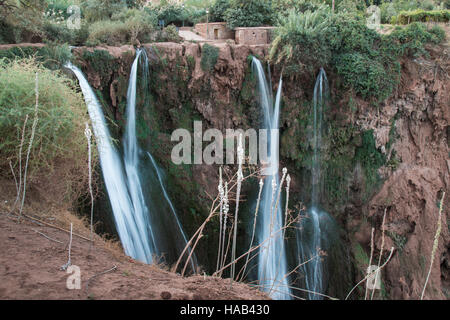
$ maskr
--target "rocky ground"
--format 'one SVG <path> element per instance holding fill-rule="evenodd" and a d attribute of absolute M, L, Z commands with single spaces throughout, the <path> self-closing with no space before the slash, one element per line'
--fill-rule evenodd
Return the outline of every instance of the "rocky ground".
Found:
<path fill-rule="evenodd" d="M 181 299 L 185 300 L 222 299 L 268 299 L 264 294 L 243 284 L 235 284 L 231 290 L 228 280 L 218 278 L 195 276 L 185 278 L 165 270 L 161 267 L 145 265 L 126 257 L 97 237 L 93 248 L 89 250 L 90 242 L 76 236 L 73 237 L 71 252 L 71 263 L 81 268 L 81 289 L 68 290 L 66 284 L 69 274 L 59 268 L 68 262 L 68 250 L 69 234 L 54 228 L 41 226 L 24 218 L 20 224 L 16 218 L 8 217 L 3 212 L 0 216 L 0 241 L 1 245 L 0 256 L 0 299 Z M 102 274 L 101 273 L 116 267 L 112 271 Z"/>
<path fill-rule="evenodd" d="M 58 205 L 48 192 L 41 192 L 31 184 L 24 211 L 27 216 L 36 218 L 42 222 L 28 218 L 22 218 L 20 224 L 16 215 L 8 215 L 15 197 L 13 184 L 3 180 L 0 189 L 0 299 L 172 299 L 201 300 L 222 299 L 226 300 L 269 299 L 266 295 L 247 285 L 238 282 L 230 289 L 229 279 L 214 278 L 201 275 L 186 277 L 168 271 L 168 265 L 147 265 L 134 260 L 124 255 L 119 243 L 106 240 L 94 234 L 94 246 L 90 246 L 90 233 L 86 223 L 71 212 Z M 71 250 L 71 264 L 79 267 L 81 272 L 81 289 L 68 290 L 66 284 L 70 274 L 60 268 L 68 262 L 68 246 L 70 235 L 65 230 L 70 230 L 70 222 L 73 226 L 73 236 Z"/>

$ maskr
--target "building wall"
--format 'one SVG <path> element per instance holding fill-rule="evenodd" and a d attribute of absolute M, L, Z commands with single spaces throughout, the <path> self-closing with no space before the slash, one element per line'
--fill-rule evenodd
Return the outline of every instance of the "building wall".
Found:
<path fill-rule="evenodd" d="M 195 30 L 203 37 L 208 40 L 217 40 L 234 39 L 234 31 L 227 28 L 226 23 L 224 22 L 216 22 L 212 23 L 200 23 L 195 25 Z"/>
<path fill-rule="evenodd" d="M 235 28 L 235 40 L 237 44 L 257 45 L 264 44 L 269 44 L 272 40 L 272 31 L 275 27 L 257 27 L 253 28 Z"/>

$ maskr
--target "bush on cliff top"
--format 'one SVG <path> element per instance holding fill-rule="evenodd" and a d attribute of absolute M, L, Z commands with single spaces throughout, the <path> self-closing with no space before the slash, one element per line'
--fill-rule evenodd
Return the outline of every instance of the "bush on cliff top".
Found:
<path fill-rule="evenodd" d="M 402 25 L 408 24 L 414 22 L 450 22 L 450 10 L 432 10 L 428 11 L 419 9 L 412 11 L 401 11 L 398 15 L 391 18 L 391 23 L 394 24 L 404 24 Z"/>
<path fill-rule="evenodd" d="M 319 67 L 331 68 L 341 77 L 343 88 L 350 88 L 367 100 L 381 101 L 388 97 L 397 86 L 400 75 L 400 66 L 399 61 L 402 56 L 414 56 L 426 54 L 424 44 L 429 43 L 438 44 L 443 40 L 445 35 L 442 30 L 436 26 L 430 29 L 419 23 L 415 23 L 403 28 L 398 28 L 389 35 L 381 35 L 367 27 L 364 19 L 353 14 L 344 13 L 332 14 L 325 7 L 315 11 L 297 12 L 292 10 L 287 18 L 280 18 L 270 52 L 270 60 L 283 65 L 285 74 L 307 73 L 314 76 Z"/>
<path fill-rule="evenodd" d="M 82 95 L 76 91 L 71 80 L 59 73 L 45 68 L 32 59 L 16 60 L 7 64 L 3 58 L 0 62 L 0 134 L 2 138 L 0 144 L 0 170 L 6 174 L 10 172 L 9 167 L 10 159 L 17 172 L 18 154 L 25 117 L 29 116 L 26 127 L 24 144 L 22 151 L 24 160 L 30 137 L 35 105 L 35 75 L 38 74 L 39 92 L 38 121 L 31 151 L 28 174 L 31 180 L 35 174 L 52 171 L 58 163 L 65 163 L 64 167 L 59 171 L 70 184 L 69 188 L 73 191 L 81 186 L 80 182 L 86 176 L 85 171 L 87 152 L 86 139 L 84 135 L 85 123 L 88 119 Z"/>
<path fill-rule="evenodd" d="M 136 41 L 147 42 L 151 40 L 153 32 L 156 28 L 157 21 L 157 17 L 155 13 L 148 10 L 128 9 L 115 13 L 110 20 L 104 20 L 98 21 L 92 24 L 89 29 L 89 36 L 87 40 L 87 44 L 90 45 L 106 44 L 119 46 L 128 43 L 135 44 Z"/>
<path fill-rule="evenodd" d="M 226 11 L 224 15 L 228 26 L 231 30 L 237 27 L 256 27 L 264 25 L 271 25 L 274 19 L 274 13 L 271 4 L 271 0 L 230 0 L 230 7 Z"/>
<path fill-rule="evenodd" d="M 202 48 L 201 65 L 201 67 L 203 71 L 211 71 L 213 70 L 218 58 L 219 52 L 219 48 L 212 46 L 208 44 L 204 44 Z"/>

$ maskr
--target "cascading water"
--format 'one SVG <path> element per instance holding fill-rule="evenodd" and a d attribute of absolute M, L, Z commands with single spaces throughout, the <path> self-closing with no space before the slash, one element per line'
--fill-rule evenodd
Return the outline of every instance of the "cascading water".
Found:
<path fill-rule="evenodd" d="M 140 149 L 137 142 L 136 125 L 136 103 L 138 68 L 140 59 L 142 59 L 142 78 L 147 81 L 148 75 L 148 62 L 145 50 L 138 49 L 131 69 L 127 97 L 127 108 L 126 112 L 127 120 L 123 143 L 124 156 L 123 162 L 114 146 L 100 105 L 91 87 L 81 71 L 76 67 L 69 63 L 65 65 L 74 72 L 78 79 L 87 105 L 98 146 L 101 166 L 118 233 L 126 254 L 145 263 L 152 263 L 155 255 L 165 258 L 169 255 L 174 261 L 187 244 L 187 240 L 172 203 L 163 184 L 162 173 L 152 156 L 148 153 L 154 173 L 149 170 L 145 171 L 140 166 Z M 194 272 L 196 267 L 196 259 L 193 255 L 190 265 Z M 172 212 L 172 217 L 166 214 L 168 211 Z M 178 227 L 174 229 L 173 219 Z"/>
<path fill-rule="evenodd" d="M 299 251 L 300 262 L 305 263 L 302 268 L 303 272 L 305 276 L 304 283 L 308 292 L 308 299 L 321 299 L 324 288 L 323 277 L 323 259 L 320 254 L 320 250 L 324 249 L 324 243 L 323 224 L 331 219 L 326 212 L 322 211 L 318 209 L 321 186 L 321 161 L 322 129 L 323 111 L 328 93 L 328 83 L 325 71 L 321 68 L 314 87 L 313 108 L 313 152 L 311 182 L 312 191 L 311 196 L 311 206 L 307 213 L 301 217 L 297 240 Z"/>
<path fill-rule="evenodd" d="M 148 59 L 145 49 L 138 49 L 131 70 L 127 95 L 127 121 L 123 144 L 124 146 L 124 162 L 128 180 L 128 186 L 135 210 L 148 227 L 146 231 L 158 255 L 168 255 L 170 251 L 174 251 L 173 257 L 180 253 L 188 241 L 176 214 L 175 209 L 166 191 L 162 178 L 162 173 L 155 161 L 150 152 L 147 152 L 153 169 L 157 175 L 148 175 L 147 185 L 153 190 L 147 197 L 143 193 L 142 178 L 141 171 L 139 169 L 140 164 L 139 157 L 140 149 L 137 142 L 136 121 L 136 100 L 138 69 L 139 62 L 141 58 L 142 79 L 144 80 L 144 93 L 145 93 L 148 76 Z M 190 260 L 190 265 L 193 271 L 195 271 L 195 256 Z M 168 211 L 172 212 L 173 220 L 166 217 Z M 167 210 L 164 206 L 163 201 L 165 200 L 170 209 Z M 157 226 L 155 231 L 152 231 L 152 226 Z M 146 204 L 147 201 L 151 207 L 150 210 Z M 162 193 L 164 200 L 160 201 Z M 162 220 L 170 222 L 164 224 Z M 172 221 L 175 220 L 175 229 Z"/>
<path fill-rule="evenodd" d="M 159 185 L 162 191 L 164 198 L 169 206 L 175 220 L 177 226 L 180 231 L 182 239 L 184 240 L 183 244 L 186 245 L 188 241 L 184 232 L 181 224 L 177 216 L 176 211 L 173 205 L 167 192 L 163 181 L 163 177 L 164 173 L 162 171 L 158 166 L 149 151 L 147 154 L 157 175 L 158 181 L 159 181 Z M 193 271 L 197 270 L 196 269 L 196 258 L 194 253 L 190 261 L 190 265 Z M 190 246 L 188 249 L 188 255 L 192 254 Z M 185 249 L 180 247 L 180 250 Z"/>
<path fill-rule="evenodd" d="M 144 59 L 143 68 L 145 78 L 148 73 L 148 66 L 147 57 L 145 51 L 137 50 L 136 57 L 132 65 L 127 94 L 127 112 L 126 110 L 127 120 L 123 144 L 124 150 L 124 163 L 127 179 L 128 190 L 133 204 L 135 217 L 141 236 L 147 238 L 153 253 L 158 253 L 155 238 L 149 218 L 149 212 L 142 189 L 139 172 L 139 159 L 136 132 L 136 97 L 137 75 L 139 59 L 141 55 Z M 152 260 L 152 256 L 147 256 L 145 262 L 150 263 Z"/>
<path fill-rule="evenodd" d="M 257 241 L 261 243 L 268 239 L 261 247 L 258 257 L 258 275 L 259 283 L 262 287 L 264 291 L 268 292 L 273 299 L 286 300 L 291 298 L 286 275 L 287 273 L 287 265 L 284 240 L 281 232 L 279 232 L 283 225 L 283 214 L 279 203 L 275 211 L 276 202 L 275 200 L 278 190 L 280 181 L 278 170 L 279 163 L 278 154 L 279 143 L 278 139 L 278 135 L 272 136 L 269 130 L 267 143 L 268 157 L 268 167 L 264 169 L 271 174 L 266 176 L 260 202 L 260 207 L 258 215 Z M 271 130 L 279 128 L 279 121 L 282 83 L 281 77 L 277 92 L 275 104 L 273 104 L 272 93 L 261 63 L 257 58 L 253 57 L 252 65 L 253 73 L 257 75 L 260 103 L 263 115 L 263 129 Z"/>
<path fill-rule="evenodd" d="M 65 66 L 72 70 L 78 79 L 88 109 L 97 143 L 101 166 L 104 180 L 111 204 L 117 231 L 126 254 L 138 260 L 148 263 L 152 262 L 152 257 L 155 252 L 154 244 L 150 240 L 148 233 L 151 228 L 146 217 L 136 215 L 143 213 L 141 212 L 135 212 L 135 206 L 131 197 L 127 186 L 128 182 L 127 176 L 123 169 L 121 158 L 112 143 L 111 136 L 107 127 L 101 106 L 87 80 L 81 71 L 75 66 L 69 63 Z"/>
<path fill-rule="evenodd" d="M 314 87 L 313 106 L 313 148 L 312 171 L 312 187 L 311 202 L 313 208 L 319 204 L 319 198 L 321 187 L 321 158 L 322 136 L 323 109 L 327 100 L 328 92 L 328 82 L 325 71 L 321 68 Z"/>

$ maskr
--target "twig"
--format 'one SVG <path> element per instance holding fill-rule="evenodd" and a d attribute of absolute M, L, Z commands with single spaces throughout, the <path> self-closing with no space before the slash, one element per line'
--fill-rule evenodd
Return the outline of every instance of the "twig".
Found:
<path fill-rule="evenodd" d="M 287 168 L 283 168 L 282 171 L 282 178 L 280 184 L 274 211 L 274 215 L 276 216 L 278 211 L 278 207 L 283 184 L 286 178 L 287 172 Z M 274 280 L 272 286 L 271 290 L 272 289 L 274 285 L 279 272 L 281 261 L 282 260 L 281 256 L 284 250 L 284 242 L 286 230 L 284 228 L 281 240 L 282 241 L 282 245 L 280 250 L 279 255 L 276 272 Z M 289 194 L 289 185 L 287 188 L 287 194 Z M 288 176 L 289 178 L 288 180 L 290 185 L 290 176 Z M 286 201 L 286 212 L 288 204 Z M 286 219 L 287 215 L 284 220 L 287 221 Z M 269 295 L 271 291 L 270 289 L 269 293 Z"/>
<path fill-rule="evenodd" d="M 219 167 L 219 183 L 218 187 L 220 203 L 219 218 L 220 229 L 219 230 L 219 243 L 218 248 L 217 261 L 216 270 L 218 270 L 221 265 L 221 253 L 222 243 L 221 245 L 222 240 L 223 224 L 222 225 L 223 217 L 223 208 L 224 192 L 222 176 L 222 167 Z"/>
<path fill-rule="evenodd" d="M 72 237 L 72 231 L 73 225 L 71 222 L 70 235 L 68 257 L 68 262 L 60 268 L 60 269 L 65 271 L 71 264 L 71 253 Z"/>
<path fill-rule="evenodd" d="M 22 216 L 31 220 L 35 223 L 42 226 L 43 225 L 45 225 L 52 228 L 57 229 L 64 232 L 69 233 L 72 231 L 66 230 L 64 229 L 48 223 L 39 219 L 35 218 L 25 214 L 22 215 Z M 74 232 L 73 235 L 78 237 L 84 240 L 89 241 L 91 240 Z"/>
<path fill-rule="evenodd" d="M 37 230 L 34 229 L 32 230 L 39 234 L 43 236 L 49 240 L 62 244 L 64 244 L 64 243 L 58 240 L 52 238 Z"/>
<path fill-rule="evenodd" d="M 216 197 L 213 202 L 210 212 L 208 216 L 202 224 L 197 230 L 188 242 L 179 257 L 176 263 L 172 269 L 171 270 L 172 272 L 176 272 L 181 261 L 186 252 L 196 237 L 202 232 L 206 225 L 211 219 L 214 215 L 214 213 L 218 210 L 219 206 L 219 205 L 215 206 L 215 204 L 218 199 L 218 197 Z M 250 178 L 257 174 L 255 173 L 251 173 L 251 174 L 244 178 L 243 180 L 249 179 Z M 232 189 L 236 186 L 236 182 L 235 185 L 234 183 L 230 189 L 231 190 Z M 230 179 L 233 180 L 236 174 Z"/>
<path fill-rule="evenodd" d="M 36 128 L 38 120 L 38 103 L 39 99 L 38 78 L 38 73 L 36 73 L 35 80 L 35 97 L 36 95 L 34 114 L 34 118 L 32 126 L 32 130 L 29 144 L 27 152 L 26 162 L 24 172 L 24 177 L 23 192 L 21 205 L 19 213 L 19 222 L 22 215 L 23 207 L 26 194 L 26 185 L 27 173 L 29 158 L 34 138 Z"/>
<path fill-rule="evenodd" d="M 381 246 L 378 263 L 377 267 L 379 269 L 382 257 L 384 247 L 385 237 L 385 220 L 386 216 L 387 208 L 385 208 L 383 217 L 381 229 L 382 231 L 382 241 Z M 375 289 L 375 285 L 372 289 L 371 298 L 371 300 L 373 300 Z M 375 275 L 375 283 L 379 282 L 378 281 L 378 278 L 379 274 L 378 271 Z"/>
<path fill-rule="evenodd" d="M 249 250 L 253 245 L 253 243 L 255 235 L 256 225 L 259 208 L 262 190 L 263 190 L 264 183 L 262 179 L 260 179 L 259 186 L 260 186 L 257 200 L 255 212 L 253 227 L 252 235 L 250 243 Z M 242 276 L 240 281 L 242 281 L 244 276 L 245 276 L 245 272 L 249 259 L 249 254 L 248 254 L 245 262 L 243 271 Z"/>
<path fill-rule="evenodd" d="M 89 189 L 91 200 L 91 207 L 90 228 L 90 233 L 91 243 L 89 247 L 89 251 L 90 251 L 92 246 L 93 240 L 93 220 L 94 200 L 92 186 L 92 178 L 91 157 L 91 139 L 92 133 L 87 122 L 86 123 L 85 136 L 86 136 L 88 144 L 88 164 L 89 184 Z"/>
<path fill-rule="evenodd" d="M 393 246 L 387 259 L 384 264 L 365 276 L 365 277 L 354 286 L 348 294 L 344 300 L 347 300 L 351 294 L 359 285 L 365 281 L 374 274 L 378 273 L 390 260 L 393 254 L 395 248 Z"/>
<path fill-rule="evenodd" d="M 421 297 L 420 299 L 423 300 L 425 292 L 429 279 L 432 270 L 434 259 L 435 261 L 435 255 L 438 247 L 439 239 L 441 232 L 442 226 L 441 215 L 442 217 L 443 204 L 445 195 L 445 191 L 443 193 L 440 204 L 438 220 L 436 233 L 435 234 L 433 246 L 431 256 L 430 266 L 422 292 Z"/>
<path fill-rule="evenodd" d="M 281 283 L 276 285 L 278 286 L 276 287 L 283 287 L 300 291 L 308 293 L 322 296 L 331 300 L 339 300 L 338 298 L 332 297 L 328 295 L 301 288 L 293 286 L 287 285 Z M 265 284 L 267 285 L 256 285 L 258 286 L 267 287 L 272 285 L 269 284 Z M 276 289 L 272 289 L 269 291 L 277 291 Z M 306 299 L 300 298 L 298 298 L 304 300 Z M 288 293 L 286 292 L 281 292 L 284 293 Z"/>
<path fill-rule="evenodd" d="M 11 171 L 13 175 L 14 180 L 16 188 L 17 195 L 16 200 L 14 204 L 13 211 L 14 209 L 14 208 L 18 200 L 20 192 L 20 187 L 17 181 L 17 180 L 12 164 L 11 160 L 10 159 L 9 163 Z M 10 214 L 9 212 L 8 216 Z"/>
<path fill-rule="evenodd" d="M 90 281 L 95 278 L 99 276 L 116 270 L 117 268 L 117 266 L 113 266 L 112 268 L 97 274 L 96 274 L 88 279 L 86 285 L 86 294 L 88 294 L 89 284 Z"/>
<path fill-rule="evenodd" d="M 17 196 L 10 213 L 14 212 L 16 206 L 20 198 L 21 189 L 22 185 L 22 152 L 25 136 L 26 125 L 28 120 L 28 113 L 25 117 L 24 124 L 22 130 L 22 134 L 21 141 L 19 147 L 19 156 L 18 154 L 19 162 L 19 182 L 18 187 Z"/>
<path fill-rule="evenodd" d="M 250 252 L 250 253 L 258 249 L 264 244 L 268 241 L 273 237 L 274 237 L 285 229 L 289 227 L 290 227 L 291 223 L 287 226 L 285 226 L 281 228 L 272 234 L 263 241 L 258 245 L 252 248 L 246 252 L 244 253 L 233 261 L 232 261 L 223 267 L 218 271 L 217 271 L 212 275 L 215 276 L 220 272 L 224 270 L 244 257 Z"/>
<path fill-rule="evenodd" d="M 237 180 L 236 203 L 235 207 L 234 226 L 234 232 L 232 248 L 232 261 L 234 261 L 236 256 L 236 244 L 237 238 L 238 220 L 239 204 L 239 200 L 241 189 L 242 179 L 243 181 L 242 165 L 244 157 L 244 152 L 242 144 L 242 133 L 239 136 L 239 142 L 237 150 L 238 165 Z M 231 268 L 230 285 L 231 287 L 233 282 L 235 273 L 235 264 L 232 264 Z"/>
<path fill-rule="evenodd" d="M 374 248 L 374 228 L 372 228 L 371 233 L 371 250 L 369 262 L 367 269 L 367 274 L 369 274 L 370 267 L 372 263 Z M 368 284 L 369 278 L 368 278 L 366 283 L 365 298 L 364 300 L 367 300 L 368 296 Z"/>

